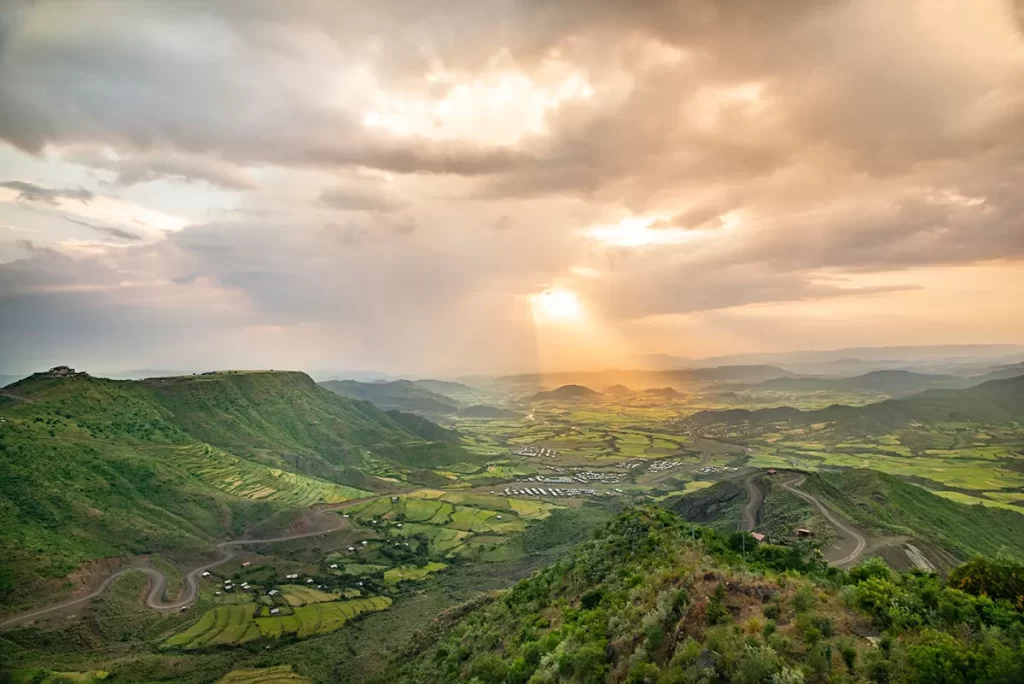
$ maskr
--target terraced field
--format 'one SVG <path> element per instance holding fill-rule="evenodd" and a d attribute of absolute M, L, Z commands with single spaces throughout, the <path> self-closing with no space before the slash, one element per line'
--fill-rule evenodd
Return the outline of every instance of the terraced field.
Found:
<path fill-rule="evenodd" d="M 338 503 L 370 495 L 366 491 L 317 479 L 309 476 L 282 470 L 244 460 L 225 451 L 205 444 L 174 447 L 162 447 L 161 451 L 194 477 L 224 492 L 247 499 L 275 501 L 298 507 L 307 507 L 317 503 Z"/>
<path fill-rule="evenodd" d="M 312 680 L 295 673 L 290 665 L 284 665 L 275 667 L 233 670 L 219 680 L 215 684 L 311 684 Z"/>
<path fill-rule="evenodd" d="M 208 611 L 191 627 L 164 642 L 164 646 L 191 650 L 210 646 L 245 643 L 262 638 L 277 638 L 283 635 L 292 634 L 302 638 L 334 631 L 359 614 L 387 609 L 393 603 L 389 597 L 377 597 L 309 604 L 293 607 L 291 614 L 257 616 L 257 609 L 262 613 L 267 609 L 254 603 L 219 606 Z"/>
<path fill-rule="evenodd" d="M 424 489 L 393 498 L 386 496 L 360 503 L 346 510 L 361 524 L 368 526 L 389 537 L 407 539 L 414 537 L 424 537 L 432 554 L 450 557 L 469 549 L 465 546 L 476 535 L 487 535 L 492 538 L 499 538 L 523 531 L 531 521 L 544 519 L 559 507 L 547 502 L 515 499 L 506 497 Z"/>

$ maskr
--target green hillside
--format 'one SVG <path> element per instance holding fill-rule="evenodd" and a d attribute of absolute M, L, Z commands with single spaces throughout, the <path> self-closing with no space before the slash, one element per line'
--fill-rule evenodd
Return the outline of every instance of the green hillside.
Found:
<path fill-rule="evenodd" d="M 725 536 L 704 528 L 693 530 L 674 515 L 659 509 L 631 509 L 620 515 L 570 555 L 504 593 L 483 598 L 440 616 L 378 682 L 617 682 L 783 684 L 803 682 L 899 683 L 980 682 L 1011 684 L 1024 670 L 1024 614 L 1014 609 L 1023 588 L 1007 579 L 1024 568 L 981 562 L 960 571 L 950 586 L 934 575 L 896 574 L 872 560 L 848 573 L 826 570 L 795 548 L 759 545 L 746 536 L 746 555 L 741 555 L 741 535 Z"/>
<path fill-rule="evenodd" d="M 0 574 L 0 601 L 7 603 L 26 599 L 11 592 L 34 578 L 61 578 L 87 560 L 151 552 L 186 555 L 209 550 L 216 539 L 239 535 L 247 526 L 281 510 L 304 508 L 319 502 L 340 502 L 396 486 L 351 467 L 369 462 L 391 469 L 407 467 L 414 469 L 469 459 L 457 445 L 425 441 L 368 403 L 348 401 L 319 387 L 301 373 L 228 373 L 137 381 L 116 381 L 79 374 L 37 374 L 7 387 L 0 410 Z"/>
<path fill-rule="evenodd" d="M 336 380 L 320 383 L 323 387 L 343 397 L 356 400 L 367 401 L 382 409 L 393 409 L 430 416 L 440 416 L 453 414 L 459 406 L 456 401 L 448 397 L 429 390 L 409 380 L 399 380 L 391 382 L 368 383 L 351 380 Z"/>
<path fill-rule="evenodd" d="M 514 410 L 488 405 L 475 404 L 467 407 L 459 411 L 459 416 L 466 418 L 495 419 L 503 420 L 520 418 L 523 414 Z"/>
<path fill-rule="evenodd" d="M 821 472 L 808 474 L 800 489 L 817 497 L 829 507 L 865 530 L 882 535 L 906 535 L 942 549 L 962 562 L 975 555 L 993 557 L 1001 556 L 1024 562 L 1024 515 L 1006 509 L 989 506 L 964 504 L 945 498 L 899 478 L 870 469 L 854 469 L 838 472 Z M 670 496 L 659 504 L 686 520 L 709 526 L 721 532 L 731 532 L 737 529 L 747 500 L 744 478 L 724 479 L 709 487 L 683 495 Z M 768 492 L 763 503 L 757 530 L 774 538 L 788 537 L 798 527 L 814 528 L 828 538 L 832 529 L 811 505 L 765 478 L 761 486 Z"/>
<path fill-rule="evenodd" d="M 835 405 L 816 411 L 803 411 L 790 407 L 783 407 L 755 410 L 737 409 L 721 411 L 700 411 L 690 416 L 689 421 L 697 425 L 788 422 L 795 425 L 834 423 L 847 430 L 868 433 L 885 433 L 895 428 L 916 423 L 966 422 L 989 423 L 1024 422 L 1024 376 L 1005 379 L 993 380 L 965 389 L 932 389 L 901 399 L 893 399 L 858 407 Z"/>
<path fill-rule="evenodd" d="M 1004 556 L 1024 562 L 1024 515 L 1005 509 L 980 505 L 967 505 L 944 498 L 894 476 L 868 469 L 856 469 L 840 472 L 822 472 L 809 475 L 802 489 L 823 499 L 830 507 L 868 529 L 876 529 L 923 539 L 946 550 L 963 561 L 977 554 L 992 557 Z"/>

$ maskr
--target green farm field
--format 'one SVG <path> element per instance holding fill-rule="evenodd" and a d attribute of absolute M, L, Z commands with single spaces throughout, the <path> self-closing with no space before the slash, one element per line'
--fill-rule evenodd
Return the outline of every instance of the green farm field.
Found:
<path fill-rule="evenodd" d="M 187 629 L 171 637 L 164 642 L 165 647 L 189 650 L 218 645 L 240 644 L 263 638 L 274 639 L 288 634 L 300 637 L 308 637 L 333 631 L 343 626 L 346 622 L 362 613 L 383 610 L 391 606 L 392 598 L 378 596 L 351 600 L 307 604 L 294 607 L 291 613 L 271 616 L 266 608 L 252 603 L 216 607 L 204 613 L 197 622 Z"/>

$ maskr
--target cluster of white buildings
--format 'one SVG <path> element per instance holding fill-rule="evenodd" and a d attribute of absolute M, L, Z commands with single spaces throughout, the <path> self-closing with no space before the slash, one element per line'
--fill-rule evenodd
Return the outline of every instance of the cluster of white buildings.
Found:
<path fill-rule="evenodd" d="M 594 489 L 571 488 L 566 489 L 551 487 L 546 488 L 540 487 L 527 487 L 525 488 L 506 488 L 503 493 L 507 496 L 544 496 L 561 497 L 584 496 L 591 496 L 596 493 Z"/>
<path fill-rule="evenodd" d="M 706 473 L 731 472 L 737 471 L 740 469 L 736 467 L 724 466 L 704 466 L 697 471 L 700 473 Z"/>
<path fill-rule="evenodd" d="M 675 461 L 663 460 L 652 462 L 648 468 L 648 472 L 663 472 L 683 465 L 683 462 Z"/>
<path fill-rule="evenodd" d="M 538 447 L 531 445 L 520 445 L 510 449 L 511 453 L 515 455 L 529 457 L 556 457 L 558 452 L 555 450 L 542 447 Z"/>

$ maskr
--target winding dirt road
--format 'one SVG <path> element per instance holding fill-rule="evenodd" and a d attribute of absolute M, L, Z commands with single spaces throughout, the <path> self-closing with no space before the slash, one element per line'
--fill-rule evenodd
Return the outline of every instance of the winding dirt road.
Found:
<path fill-rule="evenodd" d="M 853 542 L 853 548 L 848 554 L 840 558 L 832 559 L 829 562 L 837 566 L 849 565 L 855 563 L 863 554 L 867 547 L 867 538 L 854 528 L 846 524 L 841 520 L 815 497 L 797 488 L 806 481 L 806 476 L 797 476 L 787 480 L 779 480 L 780 487 L 812 504 L 836 529 L 845 539 Z"/>
<path fill-rule="evenodd" d="M 761 506 L 763 502 L 763 493 L 754 479 L 760 478 L 760 473 L 757 473 L 747 478 L 745 482 L 747 493 L 747 503 L 744 509 L 741 524 L 741 531 L 751 532 L 757 527 L 757 520 Z"/>
<path fill-rule="evenodd" d="M 349 527 L 343 522 L 330 529 L 263 539 L 242 539 L 223 542 L 216 545 L 216 550 L 221 555 L 218 559 L 190 570 L 185 576 L 185 591 L 179 600 L 171 602 L 163 602 L 163 596 L 167 582 L 166 576 L 160 570 L 147 566 L 137 565 L 119 570 L 105 579 L 96 590 L 86 596 L 52 605 L 46 608 L 40 609 L 14 616 L 0 623 L 0 629 L 14 628 L 43 616 L 63 610 L 80 604 L 84 604 L 99 596 L 119 577 L 128 573 L 140 571 L 148 575 L 151 581 L 150 588 L 145 601 L 146 606 L 156 611 L 165 612 L 178 610 L 192 603 L 198 595 L 200 574 L 223 564 L 237 555 L 232 548 L 243 546 L 278 543 L 329 534 Z"/>

